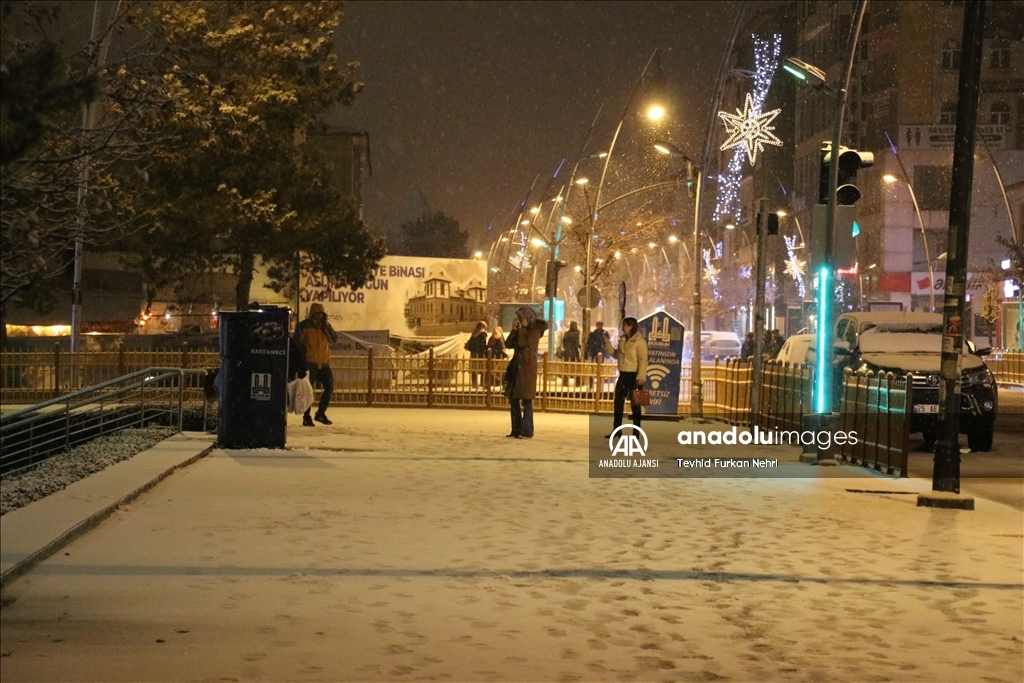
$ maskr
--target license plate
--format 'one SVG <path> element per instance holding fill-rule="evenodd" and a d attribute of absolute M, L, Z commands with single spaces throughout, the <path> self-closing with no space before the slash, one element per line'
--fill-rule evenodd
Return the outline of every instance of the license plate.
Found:
<path fill-rule="evenodd" d="M 920 413 L 937 414 L 939 411 L 939 406 L 936 404 L 930 404 L 920 405 L 913 405 L 913 413 Z"/>

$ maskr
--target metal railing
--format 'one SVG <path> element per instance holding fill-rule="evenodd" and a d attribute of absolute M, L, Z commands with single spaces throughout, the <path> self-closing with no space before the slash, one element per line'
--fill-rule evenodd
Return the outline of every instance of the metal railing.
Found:
<path fill-rule="evenodd" d="M 1024 385 L 1024 352 L 1015 350 L 996 349 L 984 357 L 985 363 L 995 376 L 997 384 L 1003 384 Z"/>
<path fill-rule="evenodd" d="M 117 351 L 84 351 L 74 352 L 62 351 L 57 343 L 52 351 L 3 351 L 0 355 L 0 402 L 7 404 L 40 402 L 152 367 L 172 367 L 186 369 L 216 368 L 220 365 L 217 351 L 193 351 L 185 343 L 179 351 L 128 351 L 121 345 Z M 186 396 L 197 400 L 202 390 L 202 384 L 194 379 L 199 375 L 186 375 Z"/>
<path fill-rule="evenodd" d="M 29 468 L 58 453 L 102 435 L 128 428 L 160 424 L 174 427 L 180 432 L 182 428 L 183 410 L 187 376 L 203 376 L 206 370 L 188 370 L 170 367 L 151 367 L 0 416 L 0 475 L 7 475 Z M 206 408 L 204 400 L 204 425 Z"/>
<path fill-rule="evenodd" d="M 909 449 L 910 415 L 913 387 L 906 376 L 897 377 L 890 373 L 852 373 L 848 367 L 844 375 L 840 404 L 841 430 L 845 432 L 856 431 L 858 441 L 852 444 L 844 441 L 837 450 L 837 454 L 844 460 L 890 474 L 906 477 Z"/>

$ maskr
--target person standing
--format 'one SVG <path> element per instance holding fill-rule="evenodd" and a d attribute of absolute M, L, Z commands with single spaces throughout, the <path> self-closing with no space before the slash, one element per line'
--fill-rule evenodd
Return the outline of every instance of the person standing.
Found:
<path fill-rule="evenodd" d="M 470 354 L 471 361 L 470 365 L 473 366 L 472 359 L 485 359 L 487 354 L 488 342 L 486 321 L 479 321 L 474 330 L 464 347 Z M 472 386 L 475 387 L 481 383 L 482 373 L 471 371 Z"/>
<path fill-rule="evenodd" d="M 580 362 L 580 333 L 576 321 L 571 321 L 569 327 L 563 335 L 561 344 L 562 360 L 569 362 Z"/>
<path fill-rule="evenodd" d="M 538 350 L 539 342 L 548 326 L 547 322 L 538 318 L 533 308 L 523 306 L 516 311 L 517 321 L 504 345 L 514 351 L 506 375 L 506 394 L 510 400 L 511 424 L 511 432 L 507 436 L 513 438 L 534 438 L 533 409 L 532 402 L 536 395 L 536 387 L 538 367 Z"/>
<path fill-rule="evenodd" d="M 500 326 L 496 326 L 493 331 L 487 343 L 487 348 L 490 352 L 491 359 L 506 358 L 503 330 Z"/>
<path fill-rule="evenodd" d="M 496 326 L 487 342 L 487 353 L 490 359 L 504 359 L 508 356 L 505 351 L 505 346 L 503 332 L 501 326 Z M 497 384 L 497 378 L 493 370 L 487 380 L 492 388 Z"/>
<path fill-rule="evenodd" d="M 622 320 L 622 333 L 619 339 L 617 348 L 613 347 L 610 341 L 605 341 L 605 350 L 617 360 L 619 373 L 614 392 L 614 416 L 613 429 L 622 426 L 625 402 L 634 389 L 643 389 L 645 382 L 648 363 L 648 345 L 640 332 L 637 318 L 627 317 Z M 633 403 L 631 417 L 634 426 L 640 427 L 642 406 Z"/>
<path fill-rule="evenodd" d="M 595 323 L 595 329 L 589 333 L 586 344 L 586 357 L 589 362 L 597 362 L 598 356 L 603 353 L 605 343 L 609 341 L 610 337 L 607 331 L 603 329 L 603 322 L 599 321 Z"/>
<path fill-rule="evenodd" d="M 334 386 L 333 372 L 329 364 L 331 345 L 337 342 L 337 335 L 328 321 L 322 303 L 314 302 L 309 307 L 307 318 L 299 323 L 294 334 L 295 341 L 305 349 L 306 367 L 310 379 L 312 383 L 321 385 L 323 389 L 315 417 L 311 417 L 309 408 L 303 415 L 303 426 L 314 427 L 314 420 L 326 425 L 332 424 L 325 414 L 333 394 Z"/>
<path fill-rule="evenodd" d="M 741 347 L 741 361 L 745 363 L 750 361 L 754 354 L 754 336 L 753 332 L 747 332 L 743 343 Z"/>

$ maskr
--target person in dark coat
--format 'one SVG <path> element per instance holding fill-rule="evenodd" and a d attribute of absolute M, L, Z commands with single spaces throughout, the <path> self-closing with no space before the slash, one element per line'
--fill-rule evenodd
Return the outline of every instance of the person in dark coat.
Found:
<path fill-rule="evenodd" d="M 580 362 L 580 333 L 576 322 L 572 320 L 568 329 L 563 335 L 561 343 L 561 360 L 572 362 Z"/>
<path fill-rule="evenodd" d="M 536 395 L 536 388 L 538 368 L 538 351 L 539 341 L 548 327 L 548 322 L 538 318 L 535 310 L 525 305 L 516 311 L 517 321 L 505 343 L 506 347 L 514 351 L 506 375 L 505 393 L 510 398 L 511 432 L 507 436 L 513 438 L 532 438 L 534 434 L 533 411 L 532 402 Z"/>
<path fill-rule="evenodd" d="M 486 322 L 480 320 L 477 324 L 470 338 L 466 343 L 464 347 L 470 354 L 470 359 L 485 359 L 487 355 L 488 342 Z M 482 373 L 476 372 L 472 372 L 472 386 L 475 387 L 479 384 L 482 377 Z"/>
<path fill-rule="evenodd" d="M 603 329 L 603 322 L 599 321 L 595 323 L 595 329 L 589 333 L 586 344 L 586 357 L 589 362 L 597 362 L 598 356 L 604 354 L 604 345 L 606 341 L 610 341 L 610 336 L 608 332 Z"/>
<path fill-rule="evenodd" d="M 506 358 L 503 330 L 500 326 L 496 326 L 493 331 L 487 343 L 487 348 L 492 359 Z"/>
<path fill-rule="evenodd" d="M 487 353 L 489 358 L 494 359 L 503 359 L 507 358 L 505 347 L 503 331 L 500 326 L 496 326 L 487 342 Z M 492 370 L 488 380 L 490 386 L 493 387 L 498 383 L 497 373 Z"/>
<path fill-rule="evenodd" d="M 754 336 L 753 332 L 748 332 L 741 347 L 741 358 L 742 362 L 749 362 L 754 354 Z"/>

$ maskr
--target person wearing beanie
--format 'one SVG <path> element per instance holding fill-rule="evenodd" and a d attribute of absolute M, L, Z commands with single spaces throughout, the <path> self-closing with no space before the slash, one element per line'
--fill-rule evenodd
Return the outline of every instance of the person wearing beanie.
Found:
<path fill-rule="evenodd" d="M 319 383 L 323 389 L 319 402 L 317 413 L 312 418 L 308 408 L 303 417 L 303 426 L 314 427 L 314 420 L 326 425 L 332 424 L 325 414 L 334 391 L 334 381 L 333 372 L 329 364 L 331 345 L 337 342 L 337 335 L 328 321 L 323 305 L 315 301 L 309 307 L 307 318 L 297 325 L 294 335 L 294 341 L 305 349 L 306 368 L 311 382 L 315 385 Z"/>

